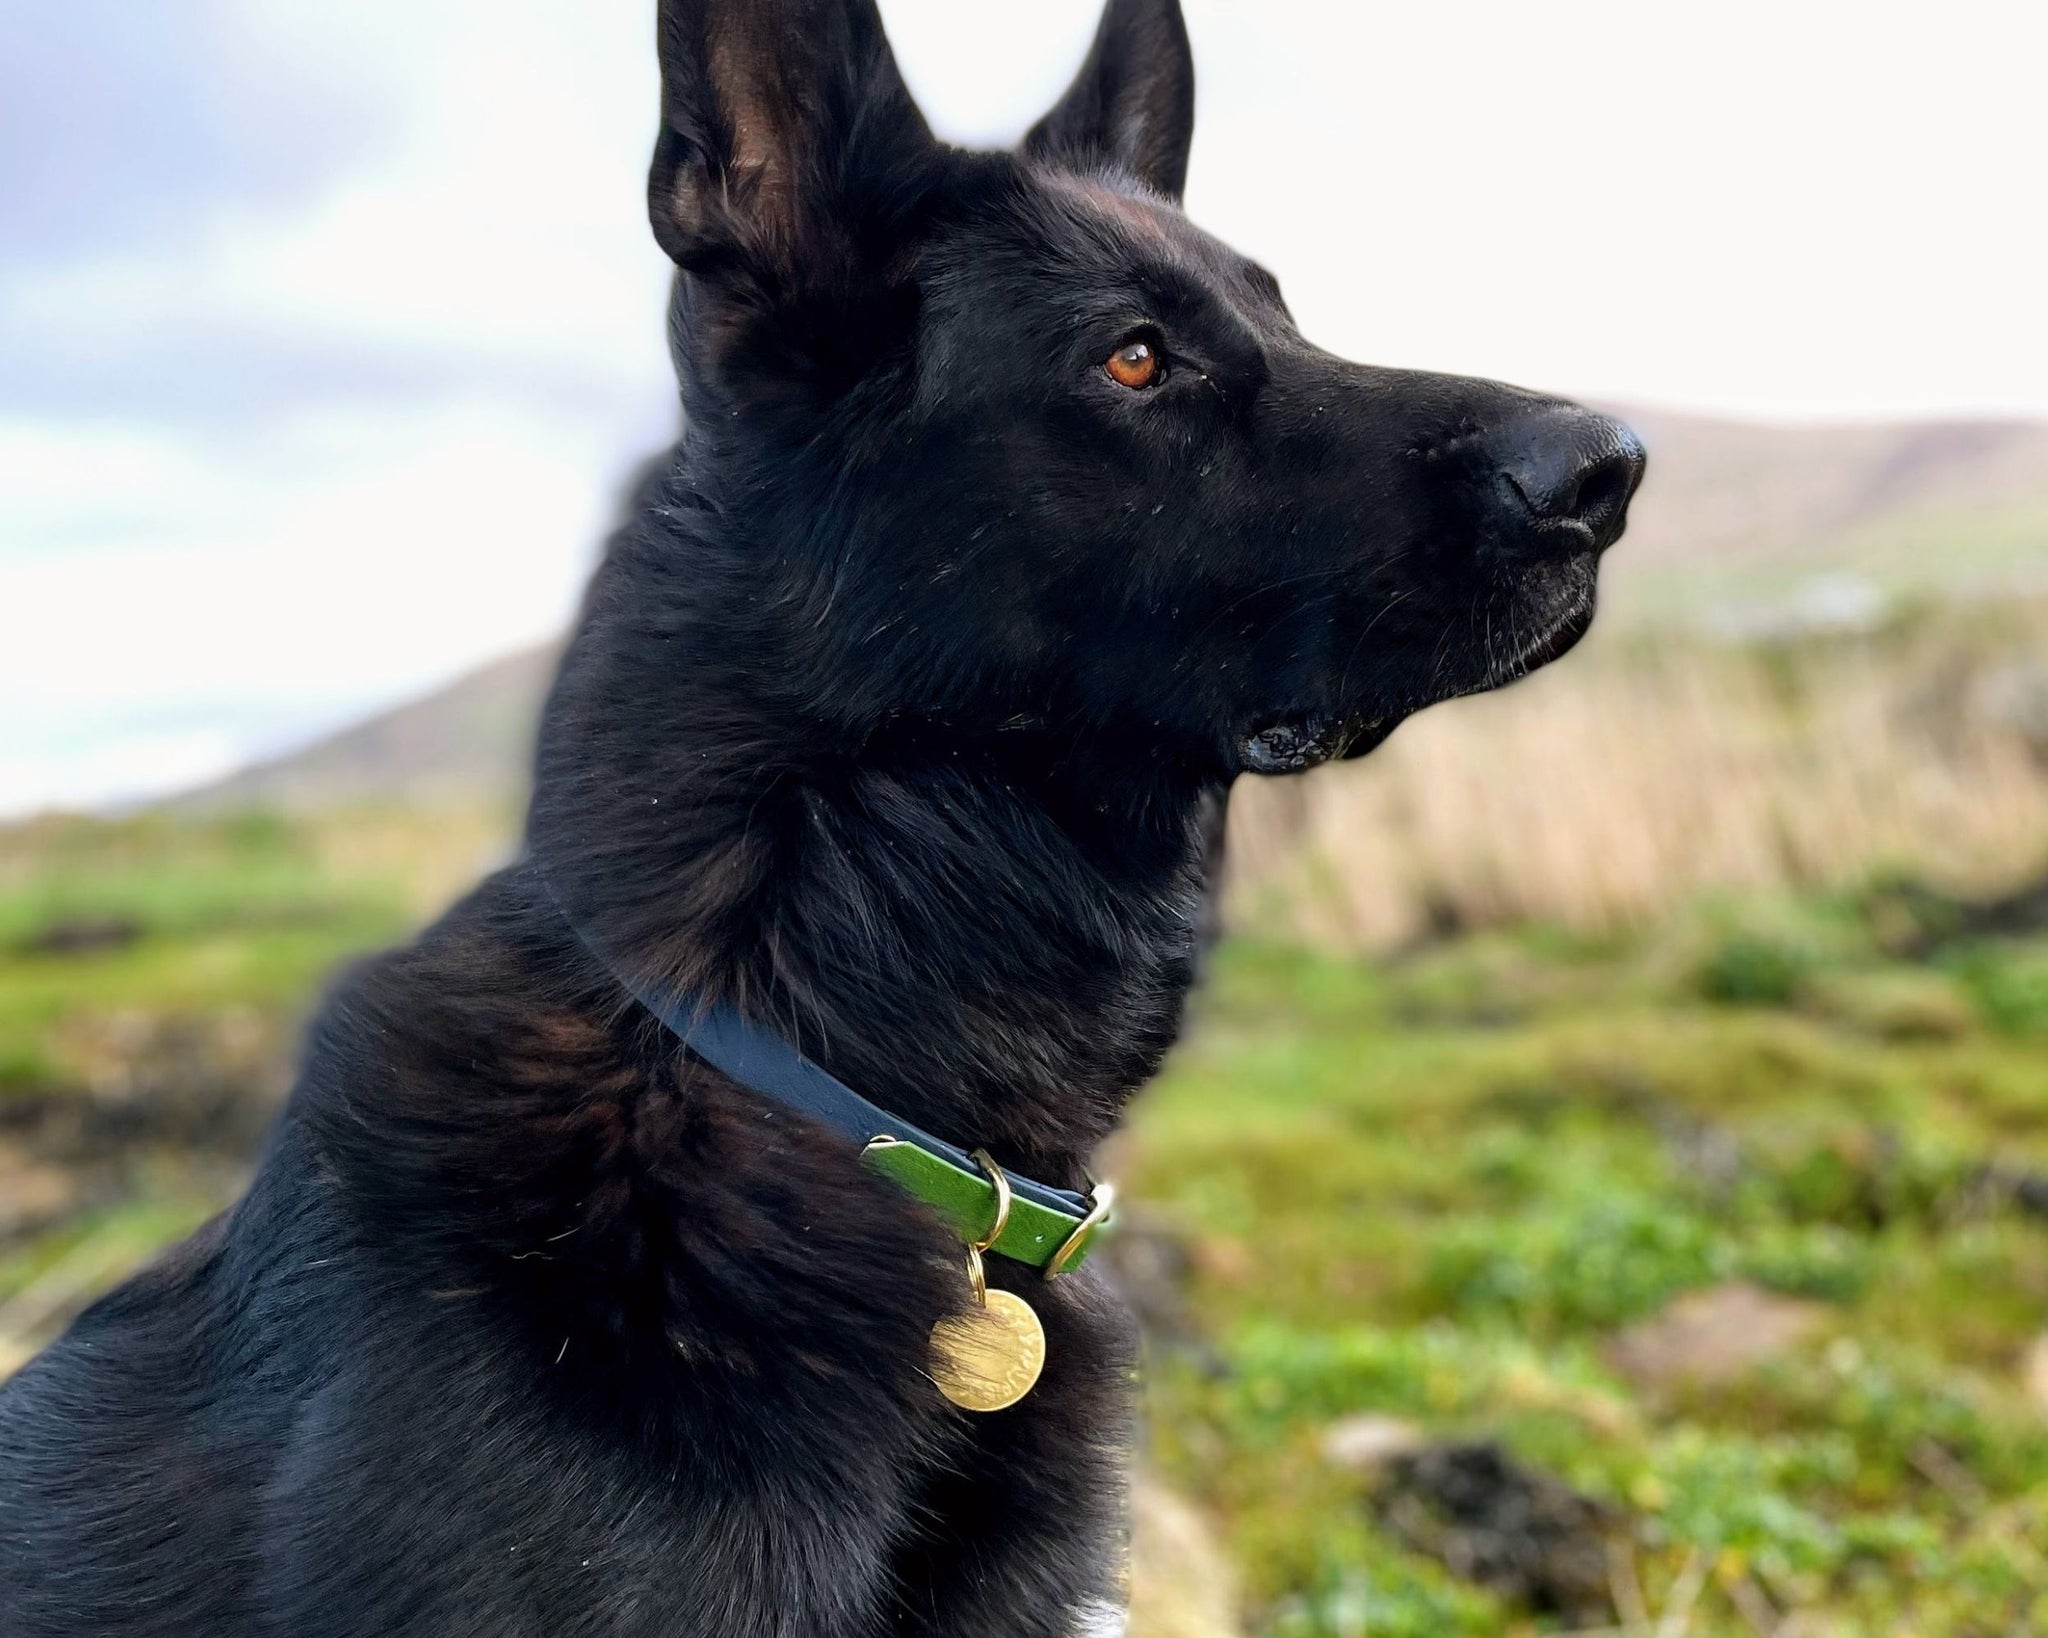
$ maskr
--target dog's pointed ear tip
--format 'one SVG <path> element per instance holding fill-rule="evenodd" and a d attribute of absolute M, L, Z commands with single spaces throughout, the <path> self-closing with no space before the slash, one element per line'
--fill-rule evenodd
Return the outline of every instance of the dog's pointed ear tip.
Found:
<path fill-rule="evenodd" d="M 876 0 L 660 0 L 657 24 L 661 74 L 661 120 L 650 165 L 646 196 L 656 242 L 672 261 L 690 272 L 735 268 L 750 261 L 783 269 L 821 234 L 831 234 L 856 199 L 893 186 L 938 147 L 899 70 Z"/>
<path fill-rule="evenodd" d="M 1167 44 L 1185 47 L 1189 34 L 1181 0 L 1105 0 L 1100 26 L 1102 30 L 1135 35 L 1140 39 L 1157 39 L 1163 30 Z"/>
<path fill-rule="evenodd" d="M 1181 0 L 1105 0 L 1104 15 L 1124 20 L 1167 19 L 1184 24 L 1184 15 Z"/>
<path fill-rule="evenodd" d="M 1194 121 L 1194 62 L 1180 0 L 1106 0 L 1092 45 L 1073 83 L 1054 106 L 1028 130 L 1021 147 L 1029 158 L 1089 162 L 1107 160 L 1172 200 L 1181 196 Z"/>

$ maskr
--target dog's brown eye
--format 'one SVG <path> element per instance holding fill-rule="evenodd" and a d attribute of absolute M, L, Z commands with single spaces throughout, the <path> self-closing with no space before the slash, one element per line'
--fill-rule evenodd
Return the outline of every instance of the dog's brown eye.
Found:
<path fill-rule="evenodd" d="M 1155 384 L 1163 371 L 1156 350 L 1146 341 L 1134 341 L 1123 345 L 1106 362 L 1107 373 L 1120 385 L 1133 390 L 1142 390 Z"/>

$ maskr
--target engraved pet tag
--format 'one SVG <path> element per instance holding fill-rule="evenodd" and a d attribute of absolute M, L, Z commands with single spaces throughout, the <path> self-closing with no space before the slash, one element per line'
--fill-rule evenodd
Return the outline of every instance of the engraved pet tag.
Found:
<path fill-rule="evenodd" d="M 931 1374 L 944 1396 L 959 1408 L 976 1412 L 992 1412 L 1012 1406 L 1030 1392 L 1043 1370 L 1047 1343 L 1041 1321 L 1028 1303 L 1008 1290 L 988 1289 L 983 1303 L 940 1320 L 931 1332 Z"/>

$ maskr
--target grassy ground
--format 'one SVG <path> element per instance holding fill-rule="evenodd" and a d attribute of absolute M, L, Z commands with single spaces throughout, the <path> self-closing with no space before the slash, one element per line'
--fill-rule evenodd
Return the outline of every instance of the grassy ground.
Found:
<path fill-rule="evenodd" d="M 1490 1634 L 1620 1624 L 1648 1632 L 2005 1634 L 2048 1627 L 2048 1414 L 2028 1390 L 2035 1339 L 2048 1324 L 2048 937 L 2020 915 L 1992 929 L 1943 900 L 1899 888 L 1696 904 L 1643 932 L 1594 938 L 1531 929 L 1455 936 L 1373 964 L 1243 938 L 1222 950 L 1192 1033 L 1116 1156 L 1136 1243 L 1160 1250 L 1146 1297 L 1159 1324 L 1149 1384 L 1154 1465 L 1219 1527 L 1236 1563 L 1250 1629 L 1273 1637 Z M 371 816 L 316 826 L 265 819 L 52 824 L 0 835 L 0 1204 L 0 1349 L 30 1346 L 82 1299 L 233 1190 L 250 1122 L 283 1082 L 297 1019 L 331 963 L 395 935 L 491 851 L 495 819 L 423 823 Z M 1495 1445 L 1548 1522 L 1504 1531 L 1506 1562 L 1415 1464 L 1446 1441 Z"/>
<path fill-rule="evenodd" d="M 1183 1350 L 1154 1369 L 1154 1427 L 1165 1473 L 1221 1515 L 1254 1608 L 1275 1634 L 1477 1634 L 1519 1630 L 1529 1612 L 1475 1590 L 1377 1526 L 1372 1483 L 1328 1455 L 1331 1425 L 1365 1412 L 1404 1419 L 1429 1436 L 1485 1436 L 1605 1505 L 1614 1602 L 1662 1611 L 1682 1594 L 1696 1632 L 1747 1632 L 1801 1610 L 1838 1632 L 2009 1633 L 2048 1625 L 2048 1424 L 2022 1381 L 2048 1302 L 2048 1231 L 2024 1210 L 2030 1167 L 2048 1163 L 2048 943 L 1961 940 L 1910 962 L 1885 947 L 1921 942 L 1905 897 L 1881 895 L 1829 904 L 1709 906 L 1650 935 L 1588 944 L 1534 933 L 1464 939 L 1378 970 L 1242 943 L 1226 951 L 1194 1039 L 1141 1113 L 1124 1169 L 1135 1194 L 1194 1236 L 1192 1302 L 1216 1353 Z M 1682 1296 L 1738 1282 L 1790 1299 L 1764 1307 L 1798 1334 L 1739 1369 L 1706 1357 L 1743 1338 L 1675 1339 L 1671 1357 L 1625 1373 L 1614 1342 Z"/>
<path fill-rule="evenodd" d="M 164 1241 L 188 1231 L 233 1194 L 269 1109 L 287 1086 L 297 1030 L 325 975 L 347 957 L 397 938 L 502 845 L 503 816 L 479 813 L 422 818 L 376 813 L 316 824 L 258 816 L 192 821 L 153 815 L 119 821 L 51 820 L 0 830 L 0 1372 L 10 1368 L 82 1302 Z"/>

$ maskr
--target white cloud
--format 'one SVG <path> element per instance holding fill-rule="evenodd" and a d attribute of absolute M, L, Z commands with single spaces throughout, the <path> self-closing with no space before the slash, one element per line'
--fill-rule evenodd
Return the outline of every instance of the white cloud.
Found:
<path fill-rule="evenodd" d="M 181 519 L 178 533 L 108 528 L 118 545 L 0 559 L 0 606 L 6 613 L 0 651 L 0 809 L 153 789 L 227 748 L 233 761 L 440 681 L 516 645 L 559 631 L 608 520 L 610 453 L 484 403 L 441 407 L 428 414 L 311 412 L 273 430 L 261 472 L 219 476 L 192 450 L 144 448 L 143 468 L 181 472 L 200 495 L 238 494 L 246 504 L 220 513 L 221 528 L 202 539 Z M 107 497 L 117 518 L 136 498 L 118 487 Z M 135 777 L 126 787 L 112 773 L 127 756 Z M 348 451 L 349 460 L 316 459 L 328 445 Z"/>

